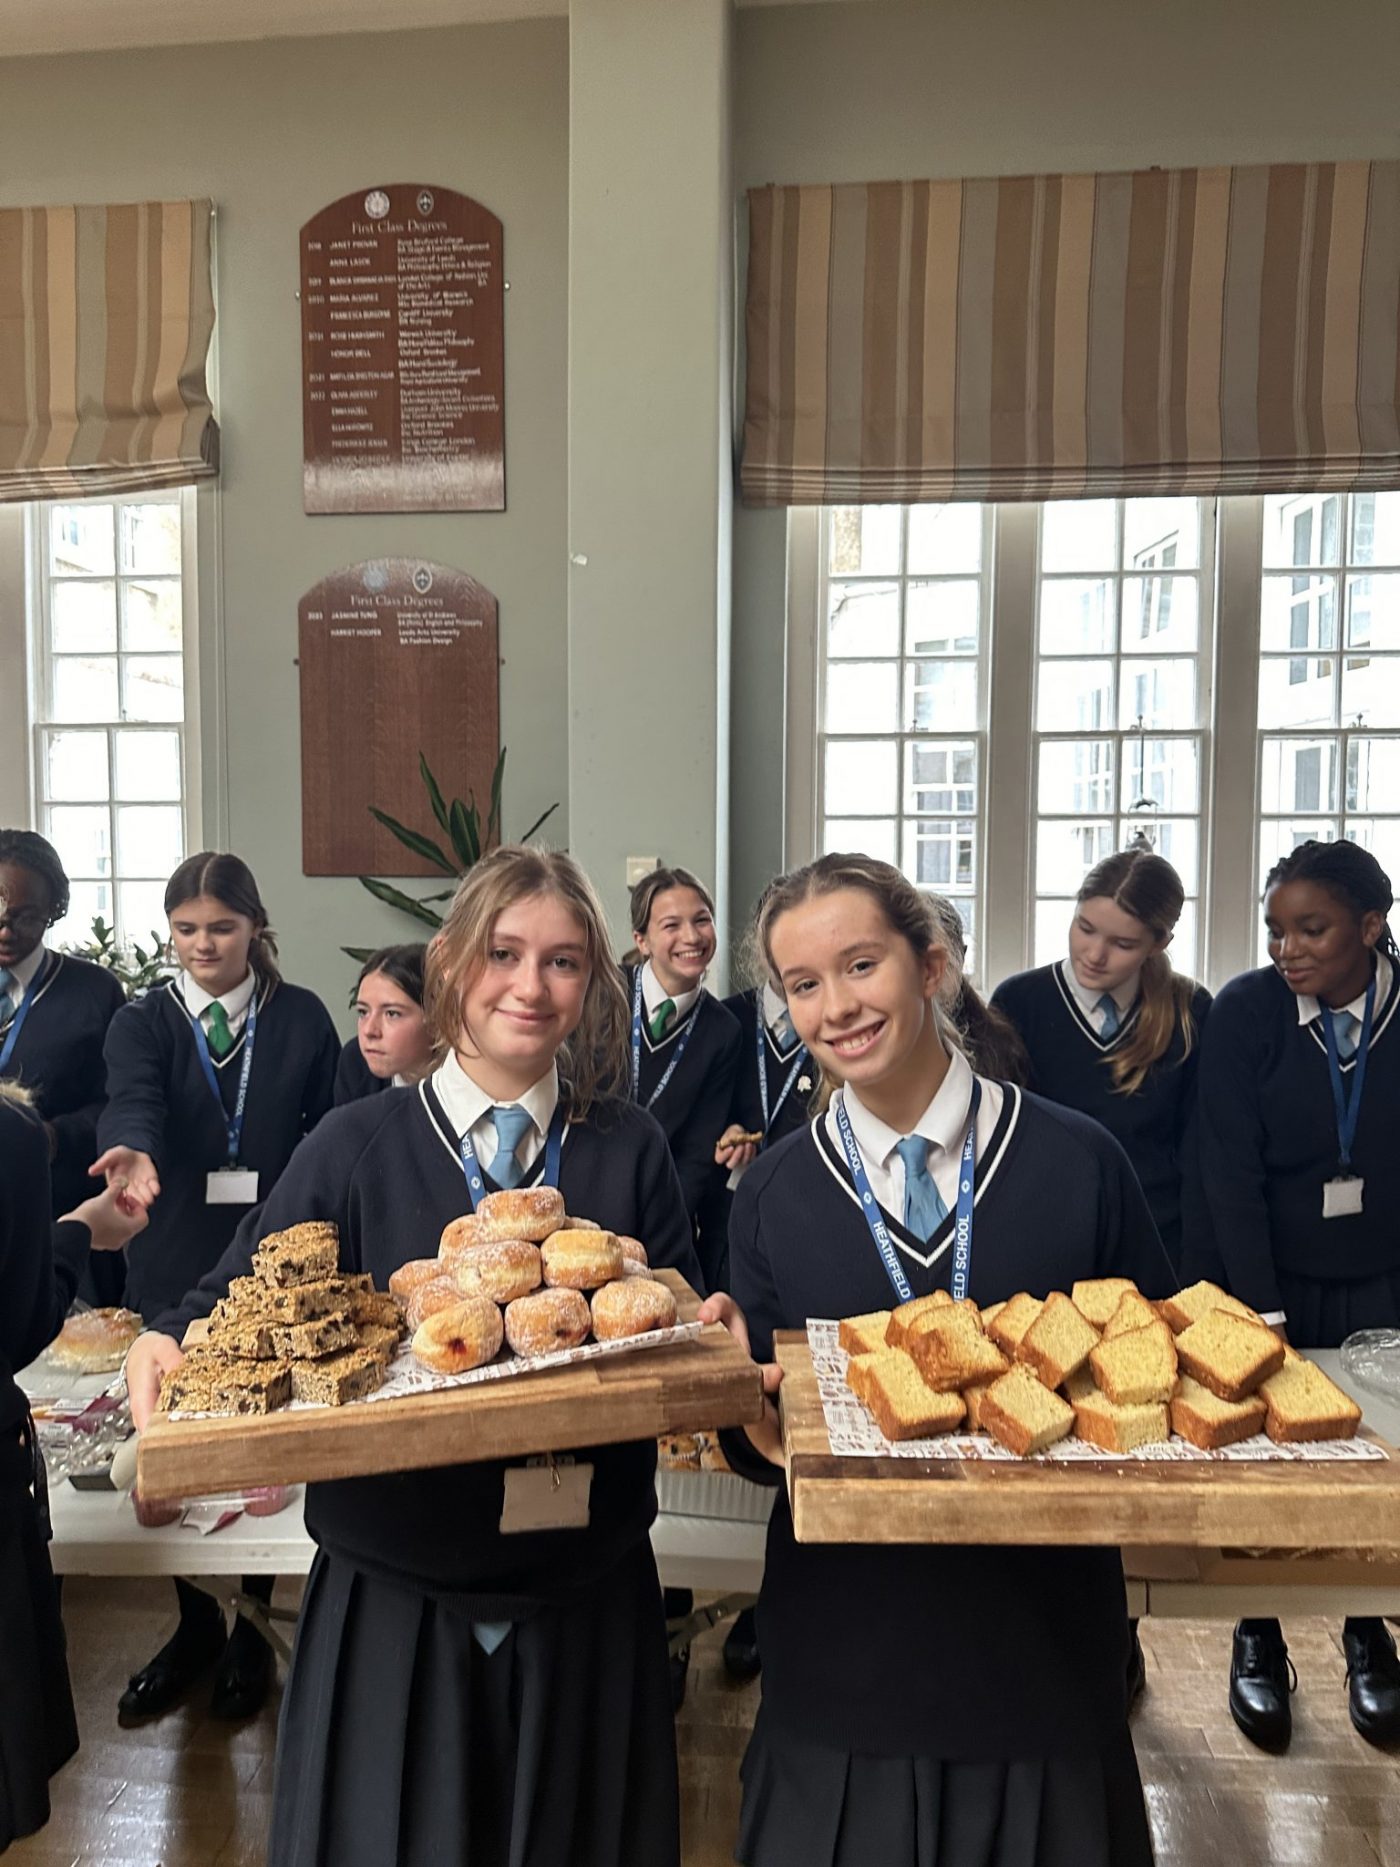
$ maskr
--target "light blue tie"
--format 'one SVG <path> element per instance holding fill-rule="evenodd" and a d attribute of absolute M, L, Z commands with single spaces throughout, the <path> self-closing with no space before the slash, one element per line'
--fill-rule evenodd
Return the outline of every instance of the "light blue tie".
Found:
<path fill-rule="evenodd" d="M 531 1115 L 519 1104 L 493 1106 L 491 1114 L 497 1137 L 498 1145 L 489 1170 L 497 1185 L 504 1189 L 516 1188 L 523 1177 L 524 1170 L 517 1156 L 517 1150 L 522 1140 L 534 1124 Z"/>
<path fill-rule="evenodd" d="M 1111 1038 L 1119 1031 L 1121 1020 L 1116 1002 L 1110 994 L 1104 993 L 1097 1001 L 1095 1009 L 1103 1013 L 1103 1021 L 1100 1028 L 1100 1035 L 1104 1038 Z"/>
<path fill-rule="evenodd" d="M 796 1040 L 796 1031 L 788 1012 L 785 1008 L 770 1028 L 774 1039 L 780 1051 L 786 1051 Z"/>
<path fill-rule="evenodd" d="M 922 1137 L 916 1135 L 900 1139 L 895 1148 L 905 1166 L 905 1186 L 903 1224 L 911 1234 L 926 1242 L 946 1217 L 949 1210 L 933 1180 L 928 1167 L 929 1143 Z"/>
<path fill-rule="evenodd" d="M 0 968 L 0 1029 L 7 1025 L 16 1010 L 12 989 L 16 983 L 15 976 L 7 969 Z"/>
<path fill-rule="evenodd" d="M 1330 1012 L 1334 1028 L 1338 1055 L 1341 1060 L 1349 1060 L 1356 1054 L 1360 1030 L 1360 1023 L 1350 1011 L 1344 1009 Z"/>

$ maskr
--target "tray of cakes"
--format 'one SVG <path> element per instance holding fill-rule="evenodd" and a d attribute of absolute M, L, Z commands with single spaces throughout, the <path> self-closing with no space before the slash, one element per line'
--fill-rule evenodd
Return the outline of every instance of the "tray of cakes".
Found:
<path fill-rule="evenodd" d="M 1243 1304 L 1207 1281 L 1151 1303 L 1127 1280 L 1106 1277 L 1040 1296 L 1023 1291 L 984 1309 L 940 1291 L 890 1310 L 837 1320 L 809 1320 L 806 1331 L 780 1333 L 776 1347 L 790 1499 L 798 1541 L 1005 1543 L 1400 1548 L 1400 1456 L 1365 1425 L 1357 1402 Z"/>
<path fill-rule="evenodd" d="M 402 1264 L 378 1291 L 367 1274 L 341 1272 L 337 1227 L 315 1220 L 267 1236 L 205 1324 L 191 1325 L 183 1364 L 164 1378 L 157 1413 L 140 1439 L 138 1483 L 146 1496 L 199 1496 L 246 1482 L 308 1481 L 547 1452 L 740 1423 L 761 1414 L 760 1374 L 724 1329 L 698 1322 L 699 1297 L 676 1271 L 648 1267 L 645 1245 L 565 1213 L 561 1196 L 551 1188 L 496 1193 L 444 1230 L 435 1256 Z"/>

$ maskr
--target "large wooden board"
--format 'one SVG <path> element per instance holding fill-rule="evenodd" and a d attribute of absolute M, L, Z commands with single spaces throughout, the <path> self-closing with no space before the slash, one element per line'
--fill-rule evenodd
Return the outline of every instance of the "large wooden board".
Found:
<path fill-rule="evenodd" d="M 780 1332 L 774 1348 L 784 1374 L 780 1397 L 790 1499 L 797 1542 L 1183 1546 L 1200 1547 L 1259 1545 L 1275 1549 L 1394 1550 L 1400 1548 L 1400 1458 L 1388 1445 L 1386 1459 L 1339 1463 L 1195 1463 L 1177 1465 L 1107 1460 L 1101 1465 L 839 1457 L 832 1454 L 811 1357 L 804 1333 Z"/>
<path fill-rule="evenodd" d="M 153 1419 L 140 1440 L 137 1481 L 143 1494 L 155 1498 L 209 1495 L 260 1483 L 313 1481 L 463 1463 L 659 1437 L 665 1434 L 741 1424 L 761 1417 L 760 1372 L 725 1330 L 714 1324 L 691 1341 L 455 1390 L 336 1408 L 284 1411 L 257 1418 Z M 677 1272 L 652 1272 L 675 1292 L 681 1321 L 694 1320 L 700 1300 Z"/>

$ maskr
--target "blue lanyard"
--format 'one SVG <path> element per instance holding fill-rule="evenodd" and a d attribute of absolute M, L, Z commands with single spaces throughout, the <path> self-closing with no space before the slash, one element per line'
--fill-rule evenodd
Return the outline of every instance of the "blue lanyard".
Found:
<path fill-rule="evenodd" d="M 841 1096 L 834 1103 L 838 1132 L 863 1213 L 889 1279 L 901 1303 L 912 1301 L 912 1292 L 873 1191 Z M 975 1078 L 967 1128 L 961 1155 L 955 1225 L 955 1242 L 951 1293 L 955 1300 L 966 1298 L 971 1261 L 975 1180 L 976 1122 L 981 1096 L 981 1084 Z"/>
<path fill-rule="evenodd" d="M 1356 1055 L 1352 1082 L 1349 1097 L 1342 1076 L 1335 1028 L 1331 1012 L 1326 1005 L 1321 1008 L 1336 1120 L 1340 1165 L 1344 1170 L 1350 1168 L 1352 1147 L 1358 1126 L 1372 1025 L 1376 985 L 1374 974 L 1367 987 L 1361 1033 Z"/>
<path fill-rule="evenodd" d="M 3 1046 L 0 1050 L 0 1075 L 8 1068 L 25 1021 L 33 1005 L 38 978 L 37 972 L 10 1023 Z"/>
<path fill-rule="evenodd" d="M 632 1024 L 632 1100 L 640 1100 L 640 1080 L 643 996 L 642 981 L 642 967 L 638 966 L 635 973 Z M 690 1019 L 660 1080 L 644 1105 L 648 1109 L 653 1107 L 667 1086 L 680 1062 L 699 1020 L 705 1000 L 703 987 Z"/>
<path fill-rule="evenodd" d="M 565 1119 L 563 1102 L 557 1104 L 547 1135 L 544 1174 L 539 1184 L 557 1189 L 559 1181 L 560 1160 Z M 485 1191 L 481 1169 L 469 1131 L 459 1138 L 459 1151 L 473 1210 L 477 1210 Z"/>
<path fill-rule="evenodd" d="M 769 1132 L 791 1091 L 801 1069 L 808 1059 L 807 1047 L 800 1044 L 789 1073 L 770 1115 L 766 1066 L 766 1031 L 761 991 L 756 1003 L 757 1071 L 762 1113 L 762 1127 L 765 1144 Z"/>
<path fill-rule="evenodd" d="M 202 1070 L 221 1113 L 227 1123 L 228 1165 L 233 1168 L 238 1162 L 253 1056 L 257 1016 L 257 992 L 255 984 L 253 997 L 250 1001 L 244 1035 L 244 1047 L 234 1112 L 230 1117 L 225 1109 L 217 1075 L 200 1018 L 196 1015 L 191 1018 L 192 1030 Z"/>

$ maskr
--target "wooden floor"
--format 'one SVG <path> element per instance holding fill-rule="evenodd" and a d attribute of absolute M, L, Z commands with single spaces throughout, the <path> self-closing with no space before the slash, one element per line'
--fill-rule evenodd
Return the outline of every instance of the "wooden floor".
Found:
<path fill-rule="evenodd" d="M 1134 1726 L 1160 1867 L 1400 1867 L 1400 1756 L 1380 1753 L 1357 1738 L 1348 1722 L 1338 1630 L 1318 1621 L 1298 1621 L 1286 1629 L 1300 1678 L 1293 1747 L 1284 1759 L 1265 1758 L 1237 1734 L 1225 1706 L 1229 1629 L 1216 1623 L 1142 1623 L 1150 1683 Z M 234 1729 L 208 1721 L 198 1703 L 140 1731 L 124 1732 L 115 1723 L 115 1702 L 128 1674 L 158 1647 L 172 1620 L 170 1584 L 80 1579 L 67 1583 L 65 1601 L 82 1738 L 82 1751 L 54 1783 L 54 1819 L 41 1835 L 14 1848 L 6 1860 L 26 1867 L 262 1867 L 272 1776 L 275 1706 L 247 1727 Z M 724 1867 L 730 1860 L 738 1807 L 738 1768 L 760 1688 L 734 1688 L 724 1678 L 718 1631 L 697 1643 L 679 1731 L 686 1867 Z"/>

